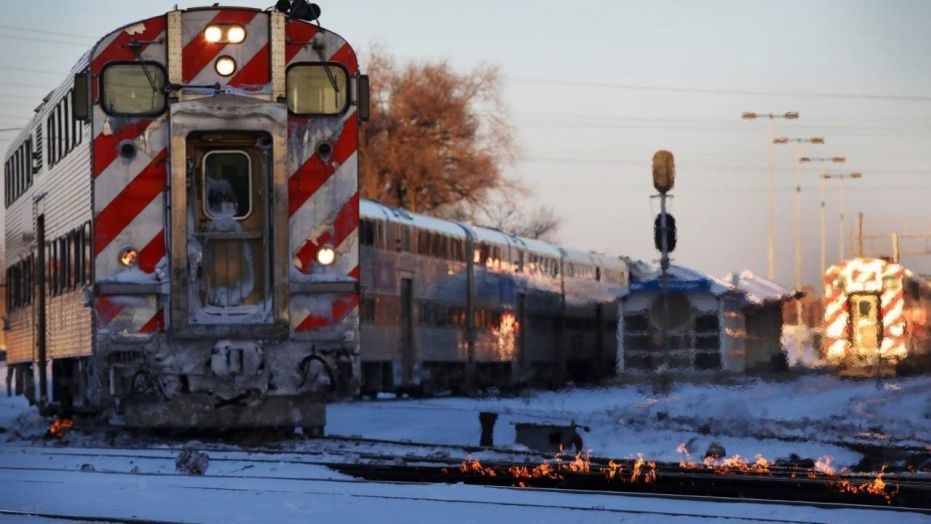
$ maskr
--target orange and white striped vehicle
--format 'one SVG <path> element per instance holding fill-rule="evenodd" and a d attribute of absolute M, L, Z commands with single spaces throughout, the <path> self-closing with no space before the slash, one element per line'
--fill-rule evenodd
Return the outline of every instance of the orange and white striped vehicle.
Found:
<path fill-rule="evenodd" d="M 33 119 L 16 140 L 5 160 L 9 384 L 48 411 L 106 413 L 112 421 L 132 426 L 200 427 L 301 426 L 317 431 L 325 424 L 325 397 L 333 390 L 357 390 L 359 369 L 358 123 L 368 112 L 368 84 L 347 41 L 316 23 L 320 9 L 304 0 L 280 1 L 274 10 L 216 7 L 176 10 L 124 26 L 103 37 L 40 104 Z"/>
<path fill-rule="evenodd" d="M 926 280 L 905 269 L 902 265 L 884 259 L 854 258 L 830 267 L 824 276 L 825 292 L 825 312 L 822 341 L 824 358 L 847 374 L 890 374 L 904 367 L 927 370 L 931 352 L 931 287 Z"/>

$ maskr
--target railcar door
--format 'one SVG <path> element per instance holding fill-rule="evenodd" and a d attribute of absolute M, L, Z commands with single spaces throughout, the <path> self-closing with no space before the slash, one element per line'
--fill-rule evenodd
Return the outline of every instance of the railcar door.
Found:
<path fill-rule="evenodd" d="M 190 322 L 202 324 L 238 323 L 245 324 L 271 323 L 272 319 L 271 244 L 270 160 L 271 138 L 265 133 L 202 133 L 190 135 L 188 141 L 188 246 L 190 281 L 189 290 Z"/>
<path fill-rule="evenodd" d="M 881 331 L 879 308 L 879 296 L 872 294 L 858 294 L 850 296 L 851 323 L 853 342 L 854 347 L 861 351 L 868 352 L 879 351 L 881 340 Z"/>
<path fill-rule="evenodd" d="M 413 283 L 411 278 L 401 278 L 400 306 L 400 320 L 402 381 L 402 385 L 410 385 L 413 381 L 413 370 L 415 355 L 413 328 Z"/>

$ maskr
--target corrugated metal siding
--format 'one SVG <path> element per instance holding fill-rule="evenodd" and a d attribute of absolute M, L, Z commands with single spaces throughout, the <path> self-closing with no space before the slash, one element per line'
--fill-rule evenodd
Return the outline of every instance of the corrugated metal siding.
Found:
<path fill-rule="evenodd" d="M 40 153 L 42 157 L 42 168 L 34 177 L 34 184 L 7 209 L 5 218 L 6 250 L 4 269 L 31 253 L 37 253 L 34 204 L 36 197 L 43 194 L 42 209 L 46 219 L 46 241 L 52 241 L 91 219 L 90 154 L 92 142 L 88 125 L 81 125 L 82 135 L 81 142 L 49 169 L 48 150 L 51 144 L 46 125 L 48 115 L 69 92 L 73 85 L 73 73 L 87 67 L 88 59 L 86 55 L 72 70 L 71 74 L 52 94 L 31 123 L 28 132 L 33 134 L 38 126 L 42 126 L 43 144 Z M 56 357 L 90 353 L 91 317 L 89 308 L 85 307 L 82 290 L 76 290 L 67 296 L 49 297 L 47 301 L 49 341 L 49 357 Z M 32 361 L 35 355 L 38 300 L 35 296 L 32 305 L 10 313 L 10 330 L 7 334 L 8 359 L 11 363 Z"/>

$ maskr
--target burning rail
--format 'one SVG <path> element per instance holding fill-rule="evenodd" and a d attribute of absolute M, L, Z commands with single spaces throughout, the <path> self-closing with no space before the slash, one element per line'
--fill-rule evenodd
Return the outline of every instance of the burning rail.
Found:
<path fill-rule="evenodd" d="M 593 460 L 589 453 L 580 453 L 571 458 L 565 458 L 558 452 L 553 459 L 537 464 L 484 464 L 471 456 L 456 467 L 349 465 L 333 466 L 339 471 L 371 480 L 403 480 L 410 481 L 479 484 L 503 486 L 552 488 L 746 498 L 823 503 L 839 503 L 931 509 L 931 482 L 925 478 L 901 477 L 891 481 L 885 467 L 872 478 L 855 476 L 847 471 L 836 472 L 829 457 L 821 457 L 813 466 L 775 463 L 758 454 L 752 461 L 739 456 L 707 458 L 697 463 L 688 456 L 678 463 L 659 463 L 646 459 L 640 454 L 621 460 Z"/>

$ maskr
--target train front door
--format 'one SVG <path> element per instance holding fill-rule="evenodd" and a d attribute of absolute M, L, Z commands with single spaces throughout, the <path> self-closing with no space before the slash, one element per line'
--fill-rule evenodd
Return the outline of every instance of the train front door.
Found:
<path fill-rule="evenodd" d="M 879 296 L 872 294 L 855 294 L 850 297 L 851 323 L 851 333 L 853 346 L 861 351 L 871 354 L 880 348 L 882 330 L 879 312 L 880 301 Z"/>
<path fill-rule="evenodd" d="M 270 163 L 271 138 L 265 133 L 194 133 L 188 136 L 188 234 L 189 280 L 188 295 L 191 324 L 213 324 L 234 322 L 240 324 L 263 324 L 272 322 L 272 301 L 271 240 Z"/>

